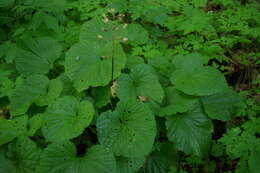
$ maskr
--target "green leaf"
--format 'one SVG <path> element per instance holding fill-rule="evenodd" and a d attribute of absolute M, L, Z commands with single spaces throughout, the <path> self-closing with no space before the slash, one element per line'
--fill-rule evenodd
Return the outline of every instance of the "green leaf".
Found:
<path fill-rule="evenodd" d="M 112 150 L 116 156 L 135 157 L 140 157 L 149 154 L 152 148 L 156 132 L 156 127 L 155 120 L 154 116 L 147 105 L 143 103 L 139 102 L 135 100 L 127 100 L 119 102 L 115 111 L 113 112 L 110 111 L 102 113 L 100 117 L 98 117 L 96 125 L 97 129 L 99 142 L 103 145 L 112 149 Z"/>
<path fill-rule="evenodd" d="M 107 85 L 112 79 L 112 57 L 114 60 L 113 67 L 113 79 L 117 78 L 121 73 L 121 71 L 124 67 L 126 62 L 126 58 L 123 50 L 121 46 L 118 42 L 115 42 L 113 47 L 109 42 L 104 46 L 94 43 L 82 42 L 75 45 L 67 52 L 66 56 L 65 67 L 65 71 L 68 76 L 73 82 L 75 88 L 79 91 L 83 91 L 81 90 L 87 89 L 91 86 L 94 87 Z"/>
<path fill-rule="evenodd" d="M 166 95 L 166 105 L 160 109 L 160 115 L 173 115 L 177 113 L 182 113 L 187 111 L 191 108 L 193 104 L 197 102 L 198 98 L 193 96 L 187 95 L 182 92 L 178 90 L 173 87 L 169 87 L 165 89 Z"/>
<path fill-rule="evenodd" d="M 194 154 L 200 156 L 204 156 L 207 154 L 211 140 L 212 123 L 211 122 L 203 112 L 201 107 L 199 104 L 195 104 L 191 110 L 189 112 L 182 114 L 172 116 L 168 116 L 166 121 L 167 133 L 168 139 L 173 142 L 179 150 L 183 151 L 187 154 Z"/>
<path fill-rule="evenodd" d="M 47 140 L 52 141 L 62 141 L 66 140 L 71 139 L 80 135 L 84 130 L 91 123 L 94 113 L 94 108 L 92 104 L 88 101 L 83 101 L 79 102 L 75 97 L 70 96 L 66 96 L 64 97 L 58 98 L 55 102 L 49 105 L 45 113 L 44 118 L 44 124 L 42 128 L 43 135 L 45 136 Z"/>
<path fill-rule="evenodd" d="M 177 70 L 172 74 L 171 81 L 175 86 L 176 88 L 185 93 L 190 95 L 201 96 L 206 96 L 210 95 L 215 94 L 224 90 L 227 86 L 224 75 L 213 67 L 200 67 L 202 68 L 190 69 L 191 70 L 185 69 L 181 69 Z"/>
<path fill-rule="evenodd" d="M 0 0 L 0 8 L 4 8 L 10 6 L 14 3 L 14 0 Z"/>
<path fill-rule="evenodd" d="M 44 20 L 45 24 L 48 28 L 53 30 L 57 32 L 58 30 L 59 32 L 59 27 L 58 18 L 51 15 L 46 14 L 44 17 Z"/>
<path fill-rule="evenodd" d="M 141 44 L 145 44 L 148 40 L 148 33 L 141 25 L 137 24 L 129 24 L 131 25 L 127 26 L 127 37 L 130 43 L 136 45 Z"/>
<path fill-rule="evenodd" d="M 210 15 L 209 15 L 202 10 L 198 8 L 194 8 L 190 6 L 185 6 L 183 9 L 184 15 L 180 15 L 179 18 L 175 18 L 175 19 L 176 22 L 174 30 L 175 29 L 185 32 L 182 34 L 186 35 L 193 32 L 197 32 L 202 33 L 212 28 L 211 23 L 211 19 Z M 214 27 L 213 30 L 214 32 Z"/>
<path fill-rule="evenodd" d="M 235 110 L 235 106 L 239 104 L 241 101 L 241 100 L 239 96 L 236 92 L 229 88 L 228 88 L 222 92 L 209 96 L 205 97 L 201 97 L 203 98 L 201 99 L 206 113 L 207 113 L 210 118 L 225 121 L 227 121 L 231 119 L 231 117 Z"/>
<path fill-rule="evenodd" d="M 45 106 L 51 103 L 57 98 L 59 97 L 61 93 L 63 88 L 63 84 L 60 78 L 56 78 L 58 79 L 54 79 L 50 81 L 47 89 L 44 95 L 42 95 L 36 100 L 36 104 L 40 106 Z"/>
<path fill-rule="evenodd" d="M 16 57 L 17 52 L 18 48 L 17 50 L 17 46 L 16 44 L 9 41 L 6 42 L 0 45 L 0 49 L 1 53 L 0 52 L 0 57 L 3 56 L 5 60 L 6 63 L 12 63 L 15 57 Z"/>
<path fill-rule="evenodd" d="M 182 55 L 178 55 L 174 57 L 173 62 L 174 65 L 176 69 L 180 69 L 189 70 L 198 68 L 203 67 L 204 59 L 200 54 L 196 53 L 190 53 L 192 54 Z"/>
<path fill-rule="evenodd" d="M 139 64 L 134 67 L 131 71 L 129 75 L 125 74 L 121 75 L 118 81 L 117 96 L 121 99 L 135 99 L 141 96 L 145 97 L 149 100 L 147 101 L 151 100 L 160 103 L 162 102 L 164 96 L 164 92 L 158 80 L 158 77 L 150 66 L 145 64 Z"/>
<path fill-rule="evenodd" d="M 170 166 L 172 166 L 177 167 L 178 163 L 178 158 L 177 153 L 175 149 L 173 144 L 169 142 L 165 142 L 163 143 L 159 143 L 159 147 L 151 154 L 147 157 L 145 164 L 142 168 L 140 172 L 145 173 L 163 173 L 167 172 L 168 169 L 169 171 Z"/>
<path fill-rule="evenodd" d="M 67 5 L 67 4 L 66 0 L 53 0 L 47 3 L 46 2 L 45 0 L 33 0 L 30 2 L 31 1 L 31 0 L 28 1 L 32 4 L 29 5 L 31 5 L 35 7 L 41 9 L 45 9 L 43 10 L 48 12 L 55 13 L 61 13 L 66 9 Z"/>
<path fill-rule="evenodd" d="M 110 101 L 111 97 L 111 94 L 110 87 L 108 86 L 104 87 L 97 87 L 92 89 L 91 92 L 91 93 L 94 98 L 95 102 L 95 106 L 98 108 L 100 108 L 107 105 Z"/>
<path fill-rule="evenodd" d="M 62 143 L 54 143 L 49 145 L 43 152 L 37 171 L 37 173 L 47 173 L 45 172 L 54 173 L 62 173 L 60 172 L 69 173 L 107 173 L 114 173 L 116 170 L 116 162 L 114 157 L 112 153 L 107 149 L 100 145 L 92 146 L 85 155 L 84 157 L 78 158 L 76 156 L 76 148 L 73 143 L 69 142 Z"/>
<path fill-rule="evenodd" d="M 208 0 L 192 0 L 195 7 L 204 7 L 207 3 Z"/>
<path fill-rule="evenodd" d="M 94 19 L 87 22 L 82 26 L 80 34 L 80 42 L 85 42 L 96 43 L 105 45 L 105 44 L 109 43 L 111 44 L 113 40 L 122 40 L 127 34 L 127 30 L 125 26 L 124 28 L 124 25 L 116 23 L 112 23 L 114 22 L 109 20 L 106 22 L 105 20 L 105 22 L 99 19 Z"/>
<path fill-rule="evenodd" d="M 10 96 L 14 87 L 14 82 L 9 78 L 12 73 L 12 71 L 8 69 L 5 69 L 5 68 L 4 64 L 1 64 L 0 67 L 0 97 L 9 96 Z"/>
<path fill-rule="evenodd" d="M 260 164 L 259 166 L 260 160 L 260 148 L 258 148 L 258 150 L 253 151 L 250 157 L 249 158 L 248 163 L 250 170 L 251 168 L 252 173 L 258 173 L 258 172 L 260 168 Z"/>
<path fill-rule="evenodd" d="M 145 18 L 147 18 L 147 20 L 156 24 L 159 24 L 163 26 L 165 22 L 166 22 L 168 17 L 167 13 L 169 13 L 169 11 L 165 6 L 161 6 L 161 5 L 159 6 L 153 6 L 149 8 L 149 9 L 145 11 Z M 148 3 L 146 2 L 144 1 L 144 3 Z"/>
<path fill-rule="evenodd" d="M 42 127 L 44 118 L 44 114 L 37 114 L 35 115 L 29 119 L 29 125 L 28 136 L 34 136 L 34 135 L 37 131 L 38 130 Z"/>
<path fill-rule="evenodd" d="M 11 141 L 16 137 L 25 133 L 26 131 L 28 117 L 26 116 L 22 116 L 12 119 L 8 119 L 10 120 L 0 118 L 0 146 Z"/>
<path fill-rule="evenodd" d="M 10 104 L 11 115 L 14 116 L 21 115 L 25 113 L 33 102 L 35 102 L 39 97 L 45 93 L 49 80 L 46 76 L 38 75 L 33 75 L 21 80 L 20 83 L 16 85 L 15 89 L 10 98 L 11 106 Z"/>
<path fill-rule="evenodd" d="M 145 160 L 145 158 L 144 157 L 136 158 L 131 158 L 119 157 L 116 159 L 117 163 L 117 169 L 116 173 L 134 173 L 139 170 L 142 165 L 144 164 Z"/>
<path fill-rule="evenodd" d="M 34 39 L 30 39 L 26 40 L 24 44 L 24 48 L 19 50 L 15 59 L 16 67 L 17 69 L 22 75 L 27 76 L 34 74 L 47 74 L 52 67 L 55 60 L 59 58 L 62 50 L 61 47 L 58 42 L 49 37 L 41 37 L 43 38 Z"/>
<path fill-rule="evenodd" d="M 8 149 L 6 150 L 0 150 L 0 162 L 1 160 L 0 168 L 0 172 L 7 173 L 35 173 L 36 166 L 38 165 L 38 162 L 40 158 L 41 150 L 37 148 L 36 144 L 33 141 L 26 137 L 19 137 L 18 139 L 8 145 Z"/>
<path fill-rule="evenodd" d="M 140 64 L 144 64 L 144 59 L 142 57 L 136 56 L 129 56 L 127 59 L 126 67 L 129 69 L 131 69 L 135 67 L 136 65 Z"/>

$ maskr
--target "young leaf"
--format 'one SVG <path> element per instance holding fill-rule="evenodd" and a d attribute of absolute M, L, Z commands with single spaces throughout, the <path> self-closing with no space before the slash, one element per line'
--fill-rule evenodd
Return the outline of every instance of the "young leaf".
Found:
<path fill-rule="evenodd" d="M 64 142 L 62 143 L 54 143 L 49 145 L 43 152 L 41 158 L 40 163 L 37 169 L 37 173 L 47 173 L 45 172 L 54 173 L 59 173 L 63 172 L 70 173 L 68 172 L 83 173 L 112 173 L 116 171 L 116 162 L 114 157 L 112 153 L 107 149 L 100 145 L 92 146 L 88 151 L 84 157 L 78 158 L 76 156 L 76 148 L 73 143 L 69 142 Z"/>
<path fill-rule="evenodd" d="M 44 124 L 42 128 L 43 135 L 45 136 L 47 140 L 52 141 L 62 141 L 66 140 L 71 139 L 80 135 L 87 126 L 91 123 L 94 113 L 94 108 L 92 104 L 88 101 L 83 101 L 79 102 L 75 97 L 70 96 L 66 96 L 58 99 L 53 103 L 49 105 L 45 113 L 44 118 Z"/>
<path fill-rule="evenodd" d="M 96 127 L 97 125 L 98 136 L 99 142 L 103 145 L 112 149 L 112 150 L 116 156 L 135 157 L 140 157 L 146 155 L 151 151 L 156 132 L 156 126 L 154 116 L 147 105 L 136 100 L 127 100 L 119 102 L 115 111 L 113 112 L 110 111 L 102 113 L 100 117 L 98 117 Z"/>
<path fill-rule="evenodd" d="M 197 102 L 190 111 L 181 115 L 168 116 L 167 119 L 166 123 L 167 129 L 167 135 L 169 140 L 175 143 L 176 147 L 180 150 L 183 151 L 188 154 L 193 154 L 201 156 L 205 156 L 207 154 L 211 140 L 212 123 L 211 122 L 203 112 L 203 111 L 201 107 Z"/>

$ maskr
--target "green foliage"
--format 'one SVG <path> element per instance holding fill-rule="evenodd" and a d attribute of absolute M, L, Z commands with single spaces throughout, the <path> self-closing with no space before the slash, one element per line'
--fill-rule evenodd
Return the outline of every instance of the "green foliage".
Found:
<path fill-rule="evenodd" d="M 216 172 L 259 173 L 260 151 L 259 65 L 260 47 L 260 3 L 256 0 L 72 0 L 0 0 L 0 164 L 0 173 L 153 173 L 181 173 Z"/>
<path fill-rule="evenodd" d="M 170 141 L 174 142 L 176 146 L 179 150 L 183 151 L 188 154 L 193 154 L 201 156 L 205 156 L 208 153 L 209 147 L 211 140 L 211 136 L 212 126 L 211 122 L 205 115 L 199 104 L 194 104 L 194 106 L 188 112 L 183 114 L 184 115 L 174 115 L 168 117 L 166 122 L 166 126 L 168 131 L 167 135 Z"/>
<path fill-rule="evenodd" d="M 44 74 L 48 73 L 52 66 L 55 60 L 59 58 L 61 52 L 61 48 L 59 44 L 52 39 L 47 37 L 42 37 L 44 38 L 34 39 L 30 38 L 25 40 L 23 45 L 25 49 L 18 50 L 17 55 L 15 59 L 15 62 L 17 70 L 24 76 L 29 76 L 35 74 Z"/>
<path fill-rule="evenodd" d="M 27 111 L 32 103 L 36 102 L 37 99 L 42 95 L 44 95 L 48 85 L 49 81 L 49 80 L 46 76 L 40 75 L 33 75 L 24 79 L 19 77 L 17 83 L 16 81 L 16 86 L 12 93 L 10 97 L 10 105 L 11 115 L 14 116 L 21 115 L 27 112 Z"/>
<path fill-rule="evenodd" d="M 222 92 L 218 93 L 217 94 L 205 97 L 202 98 L 203 105 L 206 113 L 207 113 L 210 118 L 219 120 L 226 121 L 231 119 L 231 117 L 235 111 L 236 105 L 237 107 L 240 102 L 240 98 L 237 93 L 230 89 L 227 89 Z"/>
<path fill-rule="evenodd" d="M 73 143 L 67 141 L 62 143 L 55 143 L 51 144 L 46 148 L 44 150 L 41 156 L 38 168 L 37 167 L 37 172 L 41 173 L 48 172 L 56 173 L 63 172 L 76 172 L 80 173 L 89 172 L 102 172 L 107 173 L 116 171 L 116 162 L 114 157 L 112 153 L 107 149 L 100 145 L 92 146 L 89 150 L 84 157 L 76 157 L 76 149 Z"/>
<path fill-rule="evenodd" d="M 158 80 L 158 78 L 153 70 L 150 66 L 144 64 L 140 64 L 131 69 L 131 71 L 129 75 L 125 74 L 121 75 L 122 76 L 118 79 L 117 90 L 117 94 L 120 100 L 121 99 L 134 99 L 139 97 L 142 96 L 146 97 L 147 99 L 155 102 L 160 103 L 162 102 L 164 96 L 164 92 Z"/>
<path fill-rule="evenodd" d="M 32 140 L 27 137 L 20 136 L 15 140 L 8 144 L 8 147 L 4 147 L 7 149 L 5 150 L 1 150 L 1 154 L 0 159 L 1 157 L 1 163 L 0 170 L 3 172 L 25 173 L 31 173 L 35 172 L 41 153 L 41 151 Z"/>
<path fill-rule="evenodd" d="M 86 127 L 91 123 L 93 117 L 94 111 L 94 109 L 92 105 L 89 101 L 84 101 L 80 102 L 74 97 L 70 96 L 66 96 L 64 97 L 58 98 L 55 102 L 49 105 L 46 111 L 43 119 L 44 123 L 42 128 L 42 132 L 46 139 L 50 141 L 61 141 L 68 140 L 77 136 L 81 134 Z"/>
<path fill-rule="evenodd" d="M 109 148 L 113 151 L 116 156 L 135 157 L 140 157 L 148 154 L 151 150 L 155 136 L 156 132 L 156 126 L 154 117 L 153 113 L 149 110 L 148 106 L 142 103 L 133 100 L 120 101 L 117 106 L 116 111 L 112 112 L 111 111 L 105 112 L 101 114 L 97 121 L 97 127 L 99 142 L 103 145 Z"/>

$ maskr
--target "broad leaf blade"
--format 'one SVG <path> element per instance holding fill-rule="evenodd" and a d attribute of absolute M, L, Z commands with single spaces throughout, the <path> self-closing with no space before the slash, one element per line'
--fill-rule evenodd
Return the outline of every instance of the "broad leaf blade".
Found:
<path fill-rule="evenodd" d="M 70 96 L 66 96 L 58 99 L 53 103 L 49 105 L 46 112 L 45 111 L 44 120 L 44 124 L 42 128 L 43 135 L 50 141 L 62 141 L 74 138 L 81 134 L 86 127 L 91 123 L 94 113 L 94 109 L 92 104 L 88 101 L 84 101 L 80 102 L 74 97 Z"/>
<path fill-rule="evenodd" d="M 236 92 L 229 88 L 225 90 L 224 91 L 210 96 L 204 97 L 201 99 L 206 113 L 207 113 L 210 118 L 225 121 L 227 121 L 231 119 L 232 113 L 234 113 L 235 109 L 235 106 L 241 102 L 241 100 L 239 96 Z"/>
<path fill-rule="evenodd" d="M 33 141 L 26 137 L 19 137 L 19 138 L 8 145 L 8 149 L 5 151 L 2 150 L 0 154 L 0 158 L 1 162 L 0 167 L 0 172 L 22 173 L 35 173 L 36 167 L 40 158 L 41 151 L 36 145 Z"/>
<path fill-rule="evenodd" d="M 203 112 L 201 106 L 197 103 L 190 111 L 181 115 L 168 116 L 167 119 L 166 123 L 167 129 L 167 135 L 169 140 L 175 143 L 176 147 L 180 150 L 183 151 L 188 154 L 193 154 L 201 156 L 205 156 L 207 154 L 211 140 L 212 123 L 211 122 Z"/>
<path fill-rule="evenodd" d="M 121 99 L 135 99 L 139 97 L 139 96 L 143 96 L 150 100 L 160 103 L 162 102 L 164 96 L 164 92 L 158 80 L 158 78 L 153 70 L 151 66 L 144 64 L 139 64 L 134 67 L 129 75 L 123 74 L 118 80 L 117 96 Z"/>
<path fill-rule="evenodd" d="M 146 155 L 151 151 L 156 132 L 156 128 L 154 116 L 148 107 L 144 104 L 138 102 L 134 100 L 129 100 L 125 101 L 122 101 L 118 103 L 116 111 L 112 112 L 111 111 L 103 113 L 101 115 L 98 119 L 96 124 L 98 133 L 98 138 L 101 144 L 112 149 L 116 156 L 135 157 L 140 157 Z"/>
<path fill-rule="evenodd" d="M 223 75 L 217 70 L 212 67 L 200 67 L 202 68 L 190 69 L 192 70 L 187 69 L 183 69 L 177 70 L 172 74 L 171 82 L 175 85 L 175 87 L 185 93 L 190 95 L 201 96 L 206 96 L 210 95 L 215 94 L 224 90 L 227 86 L 227 84 Z"/>
<path fill-rule="evenodd" d="M 34 103 L 39 97 L 45 93 L 47 86 L 49 82 L 48 78 L 46 76 L 38 75 L 33 75 L 23 79 L 22 79 L 20 83 L 16 85 L 16 87 L 10 98 L 11 106 L 10 104 L 11 115 L 14 116 L 21 115 L 25 113 L 27 113 L 26 112 L 32 103 Z"/>
<path fill-rule="evenodd" d="M 52 67 L 53 64 L 56 59 L 58 59 L 61 53 L 61 47 L 56 41 L 51 38 L 47 37 L 41 37 L 43 38 L 25 40 L 24 49 L 20 49 L 15 60 L 17 69 L 22 75 L 27 76 L 34 74 L 47 74 Z"/>
<path fill-rule="evenodd" d="M 84 173 L 90 172 L 97 173 L 99 172 L 106 173 L 116 172 L 116 166 L 115 159 L 112 153 L 107 149 L 100 145 L 97 145 L 90 148 L 84 157 L 80 158 L 76 158 L 76 149 L 73 143 L 69 142 L 64 142 L 62 143 L 54 143 L 49 145 L 44 151 L 41 157 L 40 163 L 37 172 L 42 173 L 47 173 L 45 172 L 54 173 L 61 173 L 59 172 L 69 173 L 71 172 Z"/>

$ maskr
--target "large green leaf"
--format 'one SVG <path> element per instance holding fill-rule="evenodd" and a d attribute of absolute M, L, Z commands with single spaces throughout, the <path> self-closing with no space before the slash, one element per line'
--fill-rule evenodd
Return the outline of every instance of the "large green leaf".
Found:
<path fill-rule="evenodd" d="M 117 78 L 121 74 L 121 70 L 124 68 L 126 61 L 126 57 L 124 52 L 120 43 L 126 33 L 126 29 L 123 28 L 123 25 L 117 25 L 117 27 L 114 26 L 113 22 L 104 22 L 98 19 L 94 19 L 87 22 L 82 26 L 80 34 L 80 43 L 75 45 L 68 51 L 66 55 L 65 70 L 66 73 L 73 82 L 75 87 L 79 92 L 90 87 L 104 86 L 108 84 L 111 80 Z"/>
<path fill-rule="evenodd" d="M 182 114 L 167 117 L 166 125 L 167 129 L 167 135 L 170 141 L 174 142 L 176 146 L 179 150 L 183 151 L 188 154 L 193 154 L 201 156 L 205 156 L 207 154 L 211 140 L 212 123 L 211 122 L 203 112 L 201 107 L 197 102 L 189 112 Z"/>
<path fill-rule="evenodd" d="M 68 51 L 66 55 L 65 68 L 66 73 L 73 82 L 75 87 L 79 92 L 90 87 L 103 86 L 107 85 L 112 79 L 112 69 L 113 71 L 113 78 L 117 78 L 120 74 L 122 69 L 125 65 L 126 59 L 124 52 L 120 44 L 116 41 L 112 46 L 109 42 L 102 46 L 94 42 L 92 43 L 86 42 L 82 42 L 75 45 Z M 113 69 L 111 68 L 113 64 Z"/>
<path fill-rule="evenodd" d="M 25 41 L 25 44 L 23 44 L 24 48 L 19 50 L 19 54 L 18 52 L 16 59 L 15 57 L 16 67 L 17 69 L 22 75 L 27 76 L 34 74 L 44 74 L 48 73 L 51 68 L 52 68 L 54 61 L 60 57 L 61 51 L 62 50 L 60 45 L 56 41 L 51 38 L 47 37 L 41 37 L 43 38 L 33 39 L 29 39 Z"/>
<path fill-rule="evenodd" d="M 49 81 L 49 80 L 46 76 L 40 75 L 33 75 L 21 80 L 17 83 L 17 84 L 10 98 L 11 105 L 10 106 L 11 114 L 12 116 L 21 115 L 25 113 L 33 102 L 35 102 L 40 96 L 44 94 L 47 88 Z"/>
<path fill-rule="evenodd" d="M 119 79 L 118 78 L 117 96 L 121 99 L 135 99 L 141 96 L 142 97 L 146 97 L 148 100 L 153 101 L 160 103 L 162 102 L 164 96 L 164 92 L 158 80 L 158 77 L 150 66 L 145 64 L 139 64 L 134 67 L 129 75 L 125 74 L 121 75 Z"/>
<path fill-rule="evenodd" d="M 26 137 L 20 137 L 18 138 L 7 146 L 9 147 L 4 149 L 4 148 L 0 150 L 0 163 L 1 161 L 0 168 L 0 172 L 3 173 L 35 173 L 36 167 L 40 158 L 41 150 L 37 148 L 36 144 L 33 141 Z"/>
<path fill-rule="evenodd" d="M 118 157 L 116 160 L 117 162 L 117 169 L 116 173 L 134 173 L 139 170 L 142 165 L 143 165 L 145 161 L 145 157 L 133 158 Z"/>
<path fill-rule="evenodd" d="M 178 89 L 189 95 L 204 96 L 215 94 L 222 91 L 227 87 L 227 83 L 226 82 L 223 74 L 214 68 L 212 67 L 200 67 L 202 68 L 180 69 L 176 70 L 172 75 L 171 81 L 175 86 Z"/>
<path fill-rule="evenodd" d="M 205 110 L 209 117 L 213 119 L 221 120 L 226 121 L 231 119 L 231 117 L 235 110 L 235 106 L 241 102 L 241 100 L 239 96 L 236 92 L 229 88 L 225 90 L 224 91 L 210 96 L 204 97 L 201 99 Z"/>
<path fill-rule="evenodd" d="M 198 98 L 193 96 L 187 95 L 182 92 L 178 90 L 173 87 L 169 87 L 165 89 L 166 95 L 166 105 L 160 109 L 160 115 L 172 115 L 178 113 L 182 113 L 188 111 L 191 106 L 195 103 L 197 102 Z"/>
<path fill-rule="evenodd" d="M 80 158 L 76 157 L 76 148 L 73 143 L 69 142 L 65 142 L 63 143 L 54 143 L 49 145 L 43 152 L 37 171 L 37 173 L 75 173 L 114 173 L 116 170 L 116 163 L 112 153 L 107 149 L 100 145 L 92 146 L 88 151 L 85 156 Z"/>
<path fill-rule="evenodd" d="M 111 148 L 116 156 L 135 157 L 140 157 L 149 154 L 152 148 L 156 132 L 156 126 L 154 116 L 147 105 L 143 103 L 139 102 L 135 100 L 126 100 L 119 102 L 115 111 L 113 112 L 110 111 L 102 113 L 100 117 L 98 117 L 96 127 L 97 125 L 98 136 L 99 142 L 105 146 Z"/>
<path fill-rule="evenodd" d="M 70 139 L 79 136 L 84 130 L 91 122 L 94 114 L 94 109 L 92 104 L 88 101 L 83 101 L 79 102 L 75 97 L 70 96 L 66 96 L 64 97 L 58 98 L 55 102 L 49 105 L 45 113 L 44 118 L 44 124 L 42 128 L 43 135 L 50 141 L 62 141 Z"/>
<path fill-rule="evenodd" d="M 26 131 L 28 117 L 26 116 L 22 116 L 12 119 L 8 119 L 10 120 L 0 118 L 0 145 L 7 143 L 11 141 L 16 137 L 25 133 Z"/>
<path fill-rule="evenodd" d="M 204 60 L 202 56 L 200 54 L 196 53 L 190 53 L 192 54 L 182 55 L 178 55 L 173 58 L 173 63 L 176 69 L 185 69 L 189 70 L 202 67 L 204 62 Z"/>
<path fill-rule="evenodd" d="M 94 19 L 87 22 L 82 26 L 80 34 L 80 41 L 83 42 L 87 41 L 88 42 L 92 43 L 94 42 L 103 45 L 107 43 L 111 43 L 110 44 L 114 41 L 112 40 L 122 40 L 127 34 L 127 30 L 125 26 L 124 28 L 124 25 L 117 23 L 115 23 L 111 20 L 107 20 L 107 21 L 99 19 Z"/>

